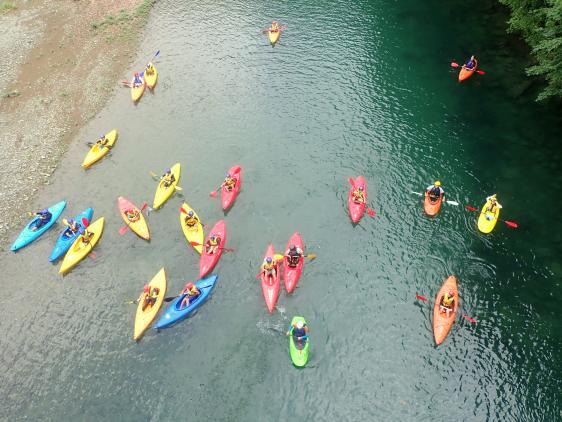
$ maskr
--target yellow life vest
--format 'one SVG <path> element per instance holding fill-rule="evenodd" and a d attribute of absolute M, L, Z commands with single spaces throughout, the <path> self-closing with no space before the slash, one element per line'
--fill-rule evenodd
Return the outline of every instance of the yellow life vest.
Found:
<path fill-rule="evenodd" d="M 448 293 L 445 293 L 445 294 L 443 298 L 442 305 L 446 307 L 450 307 L 452 304 L 454 300 L 454 295 L 453 297 L 449 297 Z"/>

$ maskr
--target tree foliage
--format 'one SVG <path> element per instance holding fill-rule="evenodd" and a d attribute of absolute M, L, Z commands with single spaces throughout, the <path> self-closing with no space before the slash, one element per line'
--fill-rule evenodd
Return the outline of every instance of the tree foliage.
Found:
<path fill-rule="evenodd" d="M 545 78 L 547 85 L 539 95 L 537 100 L 543 100 L 550 97 L 557 96 L 562 97 L 562 0 L 500 0 L 500 2 L 508 6 L 512 12 L 509 24 L 511 31 L 520 31 L 531 48 L 537 63 L 533 66 L 527 69 L 528 75 L 541 76 Z"/>

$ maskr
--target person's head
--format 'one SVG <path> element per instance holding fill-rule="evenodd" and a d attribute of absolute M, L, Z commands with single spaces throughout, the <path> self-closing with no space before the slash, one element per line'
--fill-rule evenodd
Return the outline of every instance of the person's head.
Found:
<path fill-rule="evenodd" d="M 190 217 L 193 217 L 194 213 L 191 209 L 188 213 L 189 218 Z"/>
<path fill-rule="evenodd" d="M 229 174 L 228 172 L 225 177 L 228 178 L 232 177 L 231 176 L 230 172 Z"/>
<path fill-rule="evenodd" d="M 450 297 L 454 297 L 455 296 L 455 292 L 452 290 L 451 289 L 448 293 L 449 298 Z"/>
<path fill-rule="evenodd" d="M 44 209 L 39 212 L 42 214 L 47 214 L 48 213 L 48 209 Z"/>
<path fill-rule="evenodd" d="M 75 225 L 75 223 L 76 223 L 74 219 L 70 218 L 68 220 L 68 224 L 71 226 Z"/>
<path fill-rule="evenodd" d="M 192 282 L 189 282 L 188 284 L 187 282 L 186 289 L 189 290 L 193 289 L 194 285 Z"/>
<path fill-rule="evenodd" d="M 210 239 L 215 240 L 217 239 L 217 236 L 213 234 L 214 235 L 211 235 Z"/>
<path fill-rule="evenodd" d="M 362 185 L 360 186 L 359 187 L 359 191 L 362 191 L 360 192 L 364 191 L 364 186 Z"/>
<path fill-rule="evenodd" d="M 493 203 L 495 203 L 497 201 L 496 194 L 494 194 L 490 197 L 490 201 Z"/>
<path fill-rule="evenodd" d="M 267 263 L 270 264 L 271 264 L 273 260 L 272 259 L 271 257 L 267 257 L 266 260 Z"/>
<path fill-rule="evenodd" d="M 145 293 L 149 293 L 150 291 L 151 290 L 149 285 L 147 284 L 145 284 L 143 288 L 143 292 Z"/>
<path fill-rule="evenodd" d="M 441 182 L 438 180 L 437 181 L 436 180 L 434 184 L 436 187 L 440 187 L 441 186 Z"/>
<path fill-rule="evenodd" d="M 291 252 L 292 251 L 295 251 L 296 249 L 296 245 L 292 244 L 290 247 Z"/>
<path fill-rule="evenodd" d="M 302 320 L 298 320 L 300 321 L 297 321 L 296 326 L 298 329 L 302 329 L 304 325 L 304 324 Z"/>
<path fill-rule="evenodd" d="M 166 171 L 166 173 L 171 173 L 171 169 L 169 168 L 167 168 Z"/>
<path fill-rule="evenodd" d="M 135 72 L 134 76 L 137 77 L 139 77 L 139 73 L 137 72 Z"/>
<path fill-rule="evenodd" d="M 273 21 L 272 24 L 272 26 L 274 26 L 278 25 L 278 22 L 277 21 Z"/>

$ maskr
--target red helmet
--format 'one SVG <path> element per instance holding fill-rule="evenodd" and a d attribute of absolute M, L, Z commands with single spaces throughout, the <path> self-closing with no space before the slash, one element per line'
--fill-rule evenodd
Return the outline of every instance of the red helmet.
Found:
<path fill-rule="evenodd" d="M 139 74 L 138 72 L 137 72 L 136 71 L 134 75 L 135 77 L 140 75 Z"/>
<path fill-rule="evenodd" d="M 191 289 L 195 286 L 194 285 L 192 282 L 189 282 L 188 284 L 187 282 L 186 289 Z"/>
<path fill-rule="evenodd" d="M 449 296 L 451 297 L 455 295 L 455 292 L 452 290 L 451 289 L 448 293 Z"/>
<path fill-rule="evenodd" d="M 144 284 L 143 292 L 148 293 L 150 292 L 150 287 L 147 283 L 145 286 Z"/>

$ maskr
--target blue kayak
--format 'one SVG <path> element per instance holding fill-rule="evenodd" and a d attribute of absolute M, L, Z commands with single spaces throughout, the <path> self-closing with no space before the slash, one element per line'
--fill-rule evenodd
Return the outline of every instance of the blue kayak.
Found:
<path fill-rule="evenodd" d="M 180 306 L 182 301 L 186 295 L 181 293 L 168 307 L 165 314 L 159 319 L 154 328 L 159 329 L 168 328 L 176 323 L 186 317 L 204 303 L 210 294 L 214 287 L 218 278 L 216 275 L 211 275 L 196 282 L 195 285 L 201 292 L 199 296 L 185 308 L 180 310 Z"/>
<path fill-rule="evenodd" d="M 87 219 L 88 223 L 90 223 L 93 213 L 93 208 L 87 208 L 86 210 L 76 216 L 74 219 L 77 223 L 79 230 L 75 233 L 72 232 L 69 227 L 65 228 L 60 234 L 57 240 L 54 248 L 49 258 L 49 262 L 54 262 L 66 253 L 73 243 L 78 236 L 84 232 L 84 228 L 82 223 L 82 219 L 85 218 Z"/>
<path fill-rule="evenodd" d="M 52 215 L 51 220 L 46 224 L 35 231 L 31 229 L 36 227 L 39 220 L 39 216 L 32 219 L 22 231 L 11 247 L 11 251 L 16 251 L 32 242 L 38 238 L 51 227 L 52 227 L 58 218 L 62 213 L 66 205 L 66 201 L 62 201 L 48 208 L 48 210 Z"/>

